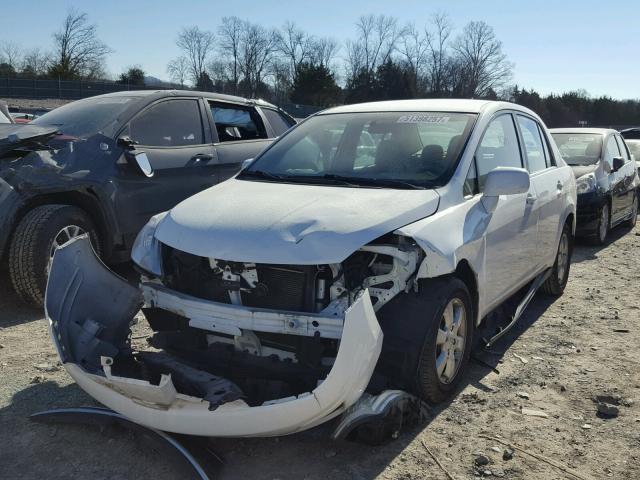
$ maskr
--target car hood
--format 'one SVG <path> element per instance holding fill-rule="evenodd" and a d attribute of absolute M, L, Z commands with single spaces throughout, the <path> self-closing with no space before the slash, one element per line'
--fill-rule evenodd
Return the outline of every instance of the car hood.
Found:
<path fill-rule="evenodd" d="M 573 172 L 576 179 L 577 179 L 585 175 L 596 171 L 598 167 L 599 164 L 596 164 L 592 165 L 572 165 L 571 168 Z"/>
<path fill-rule="evenodd" d="M 2 124 L 0 127 L 0 157 L 1 157 L 19 148 L 24 148 L 36 144 L 45 142 L 57 133 L 57 128 L 53 127 L 33 125 L 29 124 Z"/>
<path fill-rule="evenodd" d="M 234 261 L 279 264 L 316 264 L 339 263 L 360 247 L 393 230 L 431 215 L 437 211 L 440 196 L 433 190 L 409 190 L 341 187 L 238 180 L 231 179 L 187 199 L 171 210 L 158 225 L 155 235 L 159 241 L 174 248 L 199 256 Z"/>

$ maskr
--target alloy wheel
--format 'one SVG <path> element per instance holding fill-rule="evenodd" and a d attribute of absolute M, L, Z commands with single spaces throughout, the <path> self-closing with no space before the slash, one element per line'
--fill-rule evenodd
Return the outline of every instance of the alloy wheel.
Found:
<path fill-rule="evenodd" d="M 570 245 L 569 238 L 566 232 L 563 232 L 561 236 L 557 257 L 557 278 L 559 283 L 562 284 L 564 280 L 569 263 L 569 257 Z"/>
<path fill-rule="evenodd" d="M 463 360 L 467 335 L 467 314 L 464 302 L 457 298 L 453 298 L 448 303 L 443 312 L 440 324 L 437 332 L 436 347 L 436 369 L 439 380 L 445 384 L 451 383 L 457 375 Z"/>
<path fill-rule="evenodd" d="M 601 214 L 598 233 L 600 241 L 603 242 L 605 241 L 608 232 L 609 224 L 609 208 L 605 205 L 601 210 Z"/>

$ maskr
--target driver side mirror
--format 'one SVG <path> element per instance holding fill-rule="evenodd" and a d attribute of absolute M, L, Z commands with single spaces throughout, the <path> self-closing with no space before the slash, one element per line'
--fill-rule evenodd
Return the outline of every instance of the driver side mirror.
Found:
<path fill-rule="evenodd" d="M 526 193 L 530 187 L 530 177 L 528 172 L 524 168 L 504 167 L 498 167 L 488 173 L 484 184 L 483 195 L 481 200 L 486 211 L 490 213 L 495 210 L 500 195 L 512 195 Z"/>
<path fill-rule="evenodd" d="M 146 152 L 132 150 L 125 152 L 125 155 L 130 164 L 131 164 L 136 168 L 144 175 L 149 178 L 153 177 L 154 173 L 153 169 L 151 165 L 147 156 Z"/>
<path fill-rule="evenodd" d="M 623 158 L 621 157 L 614 157 L 613 160 L 613 167 L 612 171 L 614 172 L 618 172 L 617 171 L 624 166 L 625 162 Z"/>

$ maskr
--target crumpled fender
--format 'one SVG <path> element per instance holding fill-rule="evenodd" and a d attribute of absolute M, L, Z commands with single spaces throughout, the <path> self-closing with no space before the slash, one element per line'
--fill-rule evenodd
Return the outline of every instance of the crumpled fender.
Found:
<path fill-rule="evenodd" d="M 50 324 L 50 333 L 65 368 L 83 390 L 103 404 L 140 424 L 165 431 L 186 434 L 223 437 L 283 435 L 307 429 L 337 416 L 361 397 L 370 379 L 381 351 L 383 336 L 375 315 L 368 292 L 364 292 L 345 313 L 344 328 L 336 361 L 326 379 L 312 391 L 293 397 L 268 401 L 260 406 L 250 407 L 242 400 L 225 403 L 210 412 L 208 401 L 175 392 L 167 377 L 158 386 L 142 380 L 114 377 L 108 368 L 114 355 L 128 354 L 129 324 L 136 312 L 140 301 L 139 290 L 108 270 L 93 253 L 89 240 L 84 236 L 72 240 L 55 252 L 45 300 L 46 315 Z"/>

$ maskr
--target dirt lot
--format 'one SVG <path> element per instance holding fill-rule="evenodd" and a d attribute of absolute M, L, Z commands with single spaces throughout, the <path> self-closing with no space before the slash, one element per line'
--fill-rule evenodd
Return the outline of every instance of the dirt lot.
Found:
<path fill-rule="evenodd" d="M 193 447 L 206 447 L 220 457 L 198 450 L 212 477 L 224 479 L 441 479 L 448 478 L 423 446 L 423 441 L 456 480 L 486 476 L 514 479 L 551 479 L 576 478 L 516 449 L 512 459 L 503 459 L 504 445 L 481 437 L 485 434 L 498 438 L 578 472 L 581 478 L 640 479 L 640 303 L 638 299 L 640 273 L 640 229 L 630 233 L 617 228 L 609 245 L 602 249 L 583 245 L 576 246 L 569 285 L 563 297 L 554 301 L 537 296 L 517 328 L 481 357 L 500 373 L 474 361 L 464 381 L 464 386 L 451 403 L 434 410 L 426 423 L 404 431 L 397 440 L 382 448 L 327 440 L 330 425 L 284 438 L 197 441 Z M 2 276 L 0 290 L 0 478 L 158 478 L 188 478 L 184 471 L 142 439 L 123 429 L 65 425 L 54 426 L 31 423 L 27 415 L 50 407 L 93 405 L 92 400 L 73 384 L 57 362 L 42 313 L 19 305 Z M 598 417 L 594 395 L 612 394 L 619 405 L 619 416 L 608 419 Z M 525 415 L 522 408 L 544 412 L 547 418 Z M 474 462 L 483 453 L 491 463 L 478 467 Z"/>

